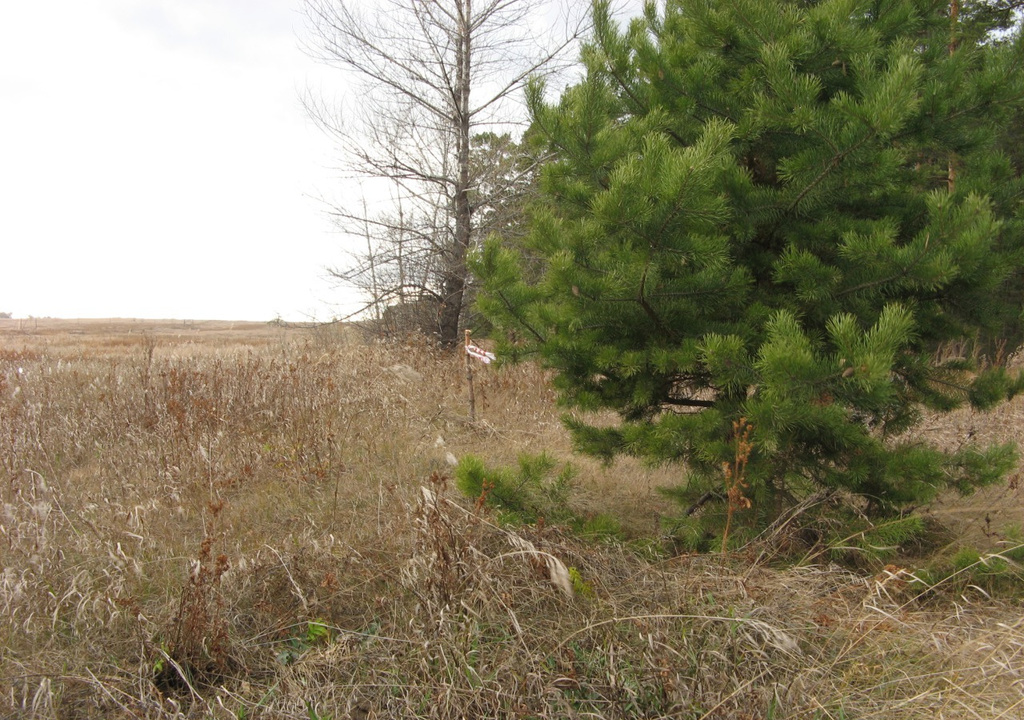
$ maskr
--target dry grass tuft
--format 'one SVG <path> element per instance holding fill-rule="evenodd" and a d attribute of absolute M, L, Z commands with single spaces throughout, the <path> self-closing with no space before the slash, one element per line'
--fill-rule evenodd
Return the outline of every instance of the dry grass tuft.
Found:
<path fill-rule="evenodd" d="M 446 456 L 472 452 L 498 464 L 539 448 L 566 459 L 570 451 L 545 373 L 529 366 L 477 373 L 477 423 L 468 422 L 461 363 L 421 342 L 367 345 L 347 337 L 275 328 L 212 339 L 206 331 L 113 335 L 106 325 L 102 334 L 0 334 L 0 645 L 0 716 L 36 718 L 624 718 L 1014 718 L 1024 716 L 1024 627 L 1019 606 L 967 588 L 963 597 L 939 588 L 924 597 L 901 567 L 867 577 L 822 564 L 779 569 L 736 555 L 663 558 L 621 543 L 593 544 L 556 527 L 510 528 L 447 489 Z M 612 511 L 637 536 L 656 533 L 659 501 L 652 488 L 673 478 L 626 461 L 608 469 L 575 457 L 581 469 L 577 512 Z"/>
<path fill-rule="evenodd" d="M 226 554 L 214 554 L 214 548 L 218 539 L 214 530 L 208 528 L 200 546 L 198 557 L 190 571 L 183 588 L 177 613 L 172 620 L 168 650 L 161 649 L 155 681 L 158 687 L 179 690 L 185 687 L 195 694 L 195 684 L 211 685 L 225 677 L 235 664 L 232 658 L 227 619 L 224 612 L 225 600 L 221 587 L 221 581 L 230 564 Z M 215 526 L 224 505 L 222 500 L 209 505 L 211 524 Z"/>

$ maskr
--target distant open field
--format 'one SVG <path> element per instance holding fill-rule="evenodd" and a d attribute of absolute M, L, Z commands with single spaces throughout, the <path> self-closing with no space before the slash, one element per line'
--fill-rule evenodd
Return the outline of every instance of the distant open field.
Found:
<path fill-rule="evenodd" d="M 0 320 L 0 717 L 61 718 L 747 718 L 1024 718 L 1024 625 L 1019 599 L 990 597 L 975 588 L 922 590 L 901 566 L 856 573 L 830 565 L 822 554 L 788 567 L 759 563 L 757 546 L 733 556 L 673 556 L 663 551 L 661 518 L 676 508 L 656 491 L 679 478 L 680 469 L 620 461 L 609 467 L 573 455 L 547 375 L 535 366 L 476 367 L 477 419 L 470 421 L 462 358 L 413 341 L 367 342 L 357 329 L 200 321 Z M 508 528 L 452 488 L 450 459 L 473 453 L 496 465 L 542 450 L 579 469 L 568 503 L 580 518 L 608 512 L 624 527 L 623 537 L 595 539 L 549 524 Z M 945 498 L 927 511 L 954 528 L 952 541 L 997 551 L 1014 525 L 1024 525 L 1023 492 L 1016 481 L 966 498 Z M 922 436 L 941 444 L 1020 438 L 1024 406 L 1017 402 L 986 415 L 964 412 L 924 422 Z"/>
<path fill-rule="evenodd" d="M 110 319 L 0 318 L 0 335 L 6 346 L 13 346 L 20 337 L 24 343 L 36 343 L 63 339 L 70 343 L 77 340 L 85 344 L 123 345 L 126 338 L 150 335 L 173 343 L 202 344 L 233 343 L 256 344 L 283 339 L 288 334 L 312 329 L 309 324 L 238 321 L 166 319 L 162 320 L 114 318 Z"/>

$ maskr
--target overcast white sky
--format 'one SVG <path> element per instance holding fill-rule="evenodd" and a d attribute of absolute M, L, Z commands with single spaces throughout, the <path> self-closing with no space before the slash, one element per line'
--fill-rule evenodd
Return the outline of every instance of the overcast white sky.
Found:
<path fill-rule="evenodd" d="M 331 225 L 322 197 L 339 204 L 359 201 L 358 191 L 340 181 L 334 144 L 307 119 L 300 99 L 308 89 L 328 99 L 345 96 L 341 77 L 310 59 L 301 49 L 306 27 L 300 0 L 5 0 L 0 11 L 0 311 L 19 317 L 118 317 L 248 320 L 329 318 L 344 315 L 357 305 L 352 295 L 331 286 L 323 268 L 344 262 L 344 240 Z M 619 0 L 623 10 L 640 5 L 639 0 Z"/>
<path fill-rule="evenodd" d="M 337 195 L 332 144 L 306 118 L 299 99 L 306 87 L 337 82 L 298 48 L 304 23 L 299 0 L 48 0 L 44 2 L 5 2 L 0 13 L 0 310 L 17 316 L 253 319 L 331 317 L 346 298 L 323 280 L 323 266 L 339 263 L 341 242 L 315 197 Z"/>

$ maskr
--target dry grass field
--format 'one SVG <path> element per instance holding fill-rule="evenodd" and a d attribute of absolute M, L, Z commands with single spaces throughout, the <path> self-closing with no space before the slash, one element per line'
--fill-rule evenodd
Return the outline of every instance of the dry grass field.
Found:
<path fill-rule="evenodd" d="M 795 563 L 766 563 L 770 538 L 735 555 L 674 556 L 661 550 L 660 517 L 674 509 L 655 489 L 676 479 L 679 470 L 619 462 L 608 468 L 572 455 L 546 375 L 535 367 L 477 368 L 477 421 L 469 422 L 462 359 L 414 342 L 368 343 L 352 328 L 294 328 L 256 323 L 0 320 L 0 717 L 288 719 L 443 718 L 1024 718 L 1024 621 L 1019 598 L 956 582 L 925 589 L 901 566 L 855 572 L 830 564 L 822 552 Z M 496 465 L 543 450 L 579 469 L 570 501 L 576 514 L 611 513 L 625 527 L 627 539 L 596 540 L 550 524 L 509 527 L 451 487 L 449 457 L 473 453 Z M 1020 489 L 1013 483 L 970 498 L 947 498 L 926 511 L 952 528 L 951 543 L 968 542 L 995 553 L 1024 521 Z M 1020 436 L 1019 403 L 985 416 L 966 413 L 925 423 L 925 434 L 941 443 Z"/>

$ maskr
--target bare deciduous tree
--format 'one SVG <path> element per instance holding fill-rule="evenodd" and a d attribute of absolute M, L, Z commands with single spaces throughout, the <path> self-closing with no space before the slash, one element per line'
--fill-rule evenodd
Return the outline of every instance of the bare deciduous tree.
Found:
<path fill-rule="evenodd" d="M 377 318 L 387 306 L 402 302 L 435 307 L 436 331 L 443 344 L 456 344 L 471 282 L 466 256 L 484 226 L 477 217 L 496 218 L 500 213 L 487 211 L 509 201 L 523 186 L 522 180 L 507 172 L 508 184 L 484 162 L 473 162 L 473 137 L 479 132 L 509 127 L 516 119 L 514 96 L 531 75 L 556 69 L 565 51 L 581 31 L 580 23 L 546 22 L 546 27 L 571 27 L 558 41 L 550 42 L 550 33 L 531 26 L 543 6 L 540 0 L 382 0 L 365 13 L 355 0 L 306 0 L 305 6 L 318 58 L 345 73 L 357 84 L 358 104 L 342 112 L 319 99 L 307 103 L 312 118 L 339 141 L 345 169 L 354 177 L 379 181 L 372 192 L 387 196 L 386 211 L 364 201 L 335 207 L 334 214 L 345 232 L 363 239 L 348 265 L 332 271 L 335 277 L 364 291 Z M 498 133 L 481 134 L 492 155 Z"/>

